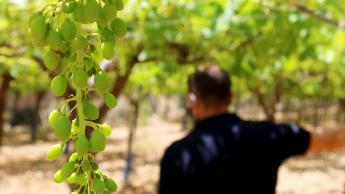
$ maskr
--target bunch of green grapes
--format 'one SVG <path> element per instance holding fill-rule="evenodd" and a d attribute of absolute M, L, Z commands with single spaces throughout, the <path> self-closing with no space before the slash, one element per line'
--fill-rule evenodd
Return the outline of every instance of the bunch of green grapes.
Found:
<path fill-rule="evenodd" d="M 110 59 L 114 56 L 116 40 L 124 36 L 127 28 L 125 22 L 117 16 L 117 12 L 122 10 L 124 6 L 122 0 L 60 0 L 56 3 L 46 5 L 41 11 L 33 14 L 30 20 L 30 30 L 34 44 L 45 49 L 43 60 L 48 70 L 53 71 L 58 74 L 51 80 L 51 91 L 54 96 L 64 96 L 69 82 L 77 92 L 67 99 L 49 114 L 49 123 L 60 143 L 53 146 L 48 150 L 48 159 L 57 160 L 61 155 L 65 144 L 69 141 L 75 142 L 75 151 L 64 165 L 54 174 L 54 181 L 60 183 L 64 181 L 79 184 L 79 188 L 71 193 L 100 194 L 108 194 L 117 191 L 117 186 L 115 182 L 101 172 L 95 159 L 95 153 L 105 150 L 106 139 L 111 133 L 111 128 L 107 123 L 101 124 L 95 122 L 99 116 L 99 110 L 90 97 L 90 93 L 96 93 L 102 96 L 106 105 L 110 108 L 116 107 L 116 98 L 108 91 L 111 85 L 111 77 L 99 67 L 99 63 L 102 58 Z M 90 137 L 86 136 L 85 131 L 86 127 L 93 127 Z M 76 118 L 70 118 L 70 114 L 76 110 Z M 91 87 L 87 80 L 92 77 L 94 81 Z M 70 102 L 74 102 L 75 106 L 71 108 L 67 106 Z"/>

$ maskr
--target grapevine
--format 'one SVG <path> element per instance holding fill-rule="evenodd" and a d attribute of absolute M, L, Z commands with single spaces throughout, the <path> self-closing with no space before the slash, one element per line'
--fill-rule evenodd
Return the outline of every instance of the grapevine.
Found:
<path fill-rule="evenodd" d="M 99 63 L 102 58 L 110 59 L 114 56 L 116 40 L 123 37 L 126 33 L 126 23 L 117 16 L 117 12 L 122 10 L 124 6 L 122 0 L 60 0 L 55 3 L 46 5 L 42 10 L 32 15 L 30 19 L 30 32 L 35 45 L 44 49 L 45 53 L 43 59 L 46 68 L 57 73 L 51 82 L 51 91 L 54 96 L 64 96 L 69 84 L 77 91 L 55 108 L 49 115 L 48 122 L 53 130 L 56 137 L 60 142 L 49 149 L 47 155 L 50 160 L 56 160 L 60 158 L 65 144 L 70 141 L 75 143 L 75 151 L 66 163 L 55 174 L 53 180 L 58 183 L 65 182 L 79 184 L 78 188 L 72 194 L 82 193 L 87 194 L 107 194 L 116 192 L 117 188 L 115 181 L 105 175 L 98 167 L 95 157 L 95 153 L 105 150 L 106 139 L 111 133 L 111 128 L 107 123 L 102 124 L 95 122 L 99 117 L 99 111 L 96 105 L 91 100 L 91 93 L 96 93 L 103 97 L 104 103 L 110 108 L 116 107 L 116 98 L 108 91 L 111 85 L 111 77 L 99 67 Z M 85 131 L 87 127 L 94 128 L 89 138 Z M 91 77 L 95 78 L 91 87 L 88 81 Z M 68 104 L 74 101 L 75 107 L 68 108 Z M 71 113 L 75 111 L 75 118 L 71 118 Z"/>

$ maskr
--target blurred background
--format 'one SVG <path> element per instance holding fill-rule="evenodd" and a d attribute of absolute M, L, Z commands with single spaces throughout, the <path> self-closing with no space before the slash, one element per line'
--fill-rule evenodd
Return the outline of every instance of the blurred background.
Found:
<path fill-rule="evenodd" d="M 330 142 L 318 146 L 324 151 L 290 159 L 280 169 L 277 194 L 345 194 L 345 149 L 326 150 L 334 144 L 345 145 L 345 6 L 343 1 L 329 0 L 147 0 L 125 0 L 125 10 L 120 14 L 128 23 L 128 34 L 118 42 L 114 58 L 101 64 L 113 77 L 111 92 L 119 98 L 118 106 L 112 110 L 107 110 L 100 99 L 95 98 L 100 108 L 100 120 L 108 123 L 114 128 L 105 151 L 96 156 L 101 168 L 119 183 L 120 194 L 155 194 L 159 172 L 159 162 L 165 148 L 174 141 L 182 137 L 191 130 L 193 123 L 186 109 L 185 98 L 187 76 L 200 64 L 219 64 L 232 75 L 234 99 L 229 110 L 237 112 L 243 119 L 258 120 L 268 119 L 279 122 L 297 123 L 316 133 L 322 134 L 328 131 L 334 131 Z M 49 91 L 51 75 L 45 69 L 42 59 L 42 51 L 32 45 L 28 29 L 29 16 L 45 4 L 57 1 L 39 0 L 0 0 L 0 193 L 15 194 L 56 194 L 69 193 L 69 184 L 55 184 L 52 176 L 64 160 L 50 162 L 46 156 L 47 148 L 57 142 L 47 122 L 48 113 L 63 99 L 53 97 Z M 74 148 L 70 147 L 66 152 L 66 157 Z"/>

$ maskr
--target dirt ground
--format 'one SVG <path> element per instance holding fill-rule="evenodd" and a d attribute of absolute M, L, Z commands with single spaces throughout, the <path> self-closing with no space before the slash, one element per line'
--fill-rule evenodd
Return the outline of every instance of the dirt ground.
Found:
<path fill-rule="evenodd" d="M 146 125 L 137 129 L 134 148 L 135 155 L 134 162 L 135 167 L 130 177 L 130 186 L 123 190 L 123 171 L 126 146 L 127 130 L 126 126 L 120 127 L 115 127 L 111 136 L 108 140 L 108 144 L 105 152 L 98 155 L 97 157 L 100 162 L 100 168 L 107 174 L 117 180 L 120 188 L 120 193 L 127 194 L 154 194 L 156 190 L 156 185 L 158 178 L 159 168 L 158 164 L 161 156 L 165 148 L 173 141 L 185 135 L 180 130 L 180 124 L 162 122 L 152 118 Z M 6 130 L 5 145 L 1 148 L 0 155 L 0 193 L 3 194 L 60 194 L 69 193 L 69 189 L 66 183 L 59 184 L 53 183 L 52 176 L 62 163 L 62 160 L 54 162 L 49 161 L 46 157 L 46 150 L 56 142 L 49 140 L 40 140 L 34 144 L 26 143 L 29 138 L 29 134 L 27 130 L 20 128 L 11 131 L 7 126 Z M 277 190 L 277 194 L 345 194 L 345 150 L 341 150 L 336 152 L 327 152 L 315 154 L 290 159 L 280 168 L 278 185 Z"/>

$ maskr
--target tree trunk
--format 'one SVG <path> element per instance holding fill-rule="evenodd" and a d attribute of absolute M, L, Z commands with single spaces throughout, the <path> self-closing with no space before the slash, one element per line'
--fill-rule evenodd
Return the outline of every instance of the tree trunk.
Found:
<path fill-rule="evenodd" d="M 42 100 L 46 93 L 47 92 L 43 90 L 41 91 L 36 92 L 36 99 L 33 112 L 34 121 L 33 123 L 31 135 L 31 141 L 34 142 L 36 141 L 37 133 L 37 129 L 41 122 L 41 121 L 39 113 L 40 107 Z"/>
<path fill-rule="evenodd" d="M 9 85 L 12 78 L 8 72 L 2 75 L 2 81 L 0 89 L 0 148 L 2 144 L 3 134 L 3 127 L 4 123 L 3 118 L 3 114 L 5 110 L 6 102 L 6 96 Z"/>
<path fill-rule="evenodd" d="M 125 183 L 126 187 L 128 185 L 129 175 L 132 169 L 133 151 L 132 153 L 134 138 L 135 132 L 137 128 L 137 126 L 139 115 L 140 108 L 139 103 L 140 103 L 138 99 L 130 99 L 133 112 L 132 116 L 130 116 L 129 128 L 129 132 L 127 144 L 127 154 L 125 171 L 124 175 Z"/>

